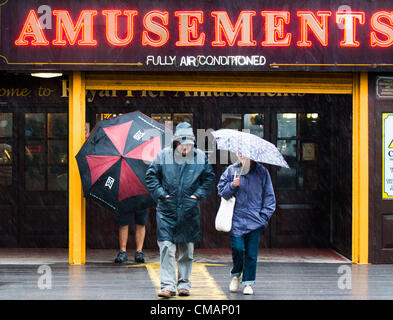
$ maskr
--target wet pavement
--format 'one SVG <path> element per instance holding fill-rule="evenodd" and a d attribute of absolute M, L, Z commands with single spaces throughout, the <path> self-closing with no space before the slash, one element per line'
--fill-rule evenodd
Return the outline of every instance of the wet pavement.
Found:
<path fill-rule="evenodd" d="M 196 250 L 191 280 L 193 285 L 190 297 L 175 297 L 170 300 L 338 300 L 393 300 L 393 265 L 355 265 L 343 257 L 328 249 L 292 250 L 261 250 L 259 257 L 254 295 L 250 296 L 243 295 L 241 290 L 237 293 L 230 293 L 229 288 L 231 263 L 230 250 Z M 80 266 L 72 266 L 67 263 L 67 251 L 58 249 L 0 249 L 0 300 L 157 300 L 157 292 L 159 288 L 159 264 L 158 253 L 154 250 L 145 252 L 146 263 L 138 265 L 133 262 L 133 251 L 129 252 L 129 263 L 117 265 L 112 262 L 116 255 L 116 250 L 95 250 L 87 252 L 87 264 Z"/>
<path fill-rule="evenodd" d="M 265 248 L 259 250 L 258 262 L 281 262 L 332 263 L 351 263 L 349 260 L 331 249 L 309 248 L 281 249 L 269 249 Z M 0 265 L 9 264 L 43 264 L 68 263 L 68 249 L 24 248 L 0 248 Z M 195 262 L 231 262 L 231 248 L 221 248 L 219 249 L 195 249 L 194 254 L 194 258 Z M 90 263 L 108 263 L 114 260 L 119 250 L 111 249 L 88 249 L 86 255 L 86 261 Z M 144 250 L 146 261 L 151 262 L 159 262 L 159 254 L 158 250 L 153 250 Z M 130 264 L 133 260 L 134 250 L 131 249 L 127 251 Z"/>

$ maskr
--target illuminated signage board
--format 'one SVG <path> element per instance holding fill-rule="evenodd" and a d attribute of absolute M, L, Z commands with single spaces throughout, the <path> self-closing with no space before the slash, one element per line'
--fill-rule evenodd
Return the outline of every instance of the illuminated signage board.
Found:
<path fill-rule="evenodd" d="M 338 1 L 283 1 L 253 0 L 240 2 L 232 0 L 193 1 L 189 0 L 177 1 L 136 1 L 50 0 L 43 2 L 39 0 L 0 0 L 1 26 L 0 69 L 138 70 L 142 71 L 159 70 L 226 70 L 230 71 L 299 70 L 393 70 L 393 2 L 389 0 L 376 0 L 371 2 L 367 0 L 347 1 L 345 5 Z"/>

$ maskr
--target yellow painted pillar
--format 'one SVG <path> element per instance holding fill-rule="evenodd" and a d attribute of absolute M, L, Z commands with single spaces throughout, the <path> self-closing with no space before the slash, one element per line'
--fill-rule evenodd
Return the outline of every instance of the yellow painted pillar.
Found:
<path fill-rule="evenodd" d="M 75 156 L 79 151 L 85 140 L 85 111 L 86 107 L 85 100 L 85 80 L 83 72 L 74 72 L 70 75 L 69 94 L 69 182 L 69 263 L 76 265 L 85 264 L 86 256 L 86 239 L 85 235 L 86 229 L 85 218 L 85 199 L 83 194 L 80 176 Z"/>
<path fill-rule="evenodd" d="M 352 180 L 353 188 L 353 192 L 352 196 L 353 200 L 352 215 L 353 215 L 352 224 L 352 261 L 355 263 L 368 264 L 369 244 L 369 162 L 369 139 L 368 134 L 369 130 L 368 115 L 368 74 L 365 72 L 354 74 L 353 89 L 353 176 Z"/>

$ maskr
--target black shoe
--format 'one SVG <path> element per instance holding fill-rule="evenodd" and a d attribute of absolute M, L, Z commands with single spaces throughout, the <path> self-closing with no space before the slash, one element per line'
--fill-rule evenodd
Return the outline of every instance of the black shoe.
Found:
<path fill-rule="evenodd" d="M 182 288 L 178 290 L 179 297 L 180 296 L 190 296 L 190 291 L 187 289 Z"/>
<path fill-rule="evenodd" d="M 135 254 L 135 262 L 138 263 L 143 263 L 145 262 L 144 257 L 144 255 L 142 251 L 137 251 Z"/>
<path fill-rule="evenodd" d="M 158 297 L 166 298 L 170 298 L 171 297 L 176 296 L 176 292 L 171 291 L 167 290 L 162 290 L 162 291 L 158 293 Z"/>
<path fill-rule="evenodd" d="M 128 257 L 126 252 L 120 251 L 117 256 L 114 262 L 117 263 L 123 263 L 127 261 L 128 261 Z"/>

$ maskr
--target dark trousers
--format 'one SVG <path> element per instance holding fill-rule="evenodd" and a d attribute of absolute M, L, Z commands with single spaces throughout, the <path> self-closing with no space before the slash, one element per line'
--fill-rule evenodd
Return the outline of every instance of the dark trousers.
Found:
<path fill-rule="evenodd" d="M 231 272 L 232 277 L 238 276 L 243 272 L 242 283 L 244 285 L 251 285 L 255 283 L 258 252 L 260 237 L 262 229 L 263 228 L 259 228 L 250 232 L 242 237 L 237 237 L 231 236 L 231 244 L 232 252 L 233 268 Z"/>

